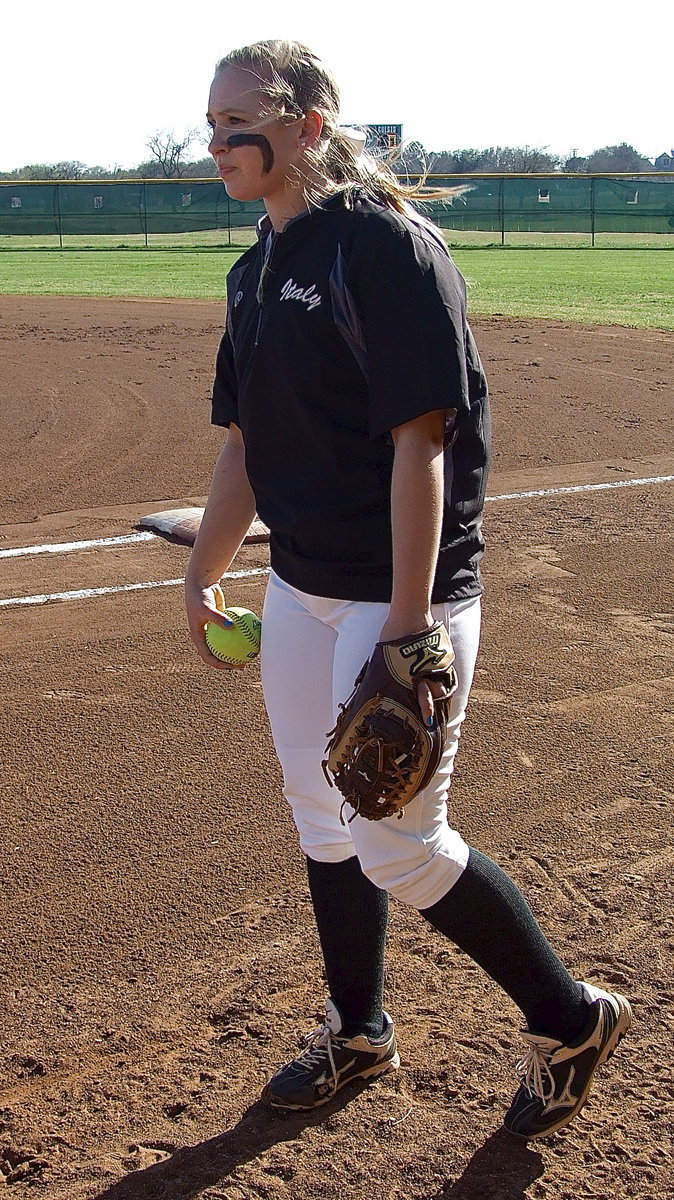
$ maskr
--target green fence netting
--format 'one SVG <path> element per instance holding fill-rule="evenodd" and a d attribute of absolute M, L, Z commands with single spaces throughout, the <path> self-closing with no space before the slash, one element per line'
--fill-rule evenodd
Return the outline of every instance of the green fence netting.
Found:
<path fill-rule="evenodd" d="M 674 175 L 614 177 L 579 175 L 575 176 L 520 176 L 447 178 L 447 184 L 468 189 L 449 203 L 436 203 L 430 206 L 433 217 L 443 228 L 501 232 L 623 233 L 674 234 Z"/>
<path fill-rule="evenodd" d="M 589 234 L 592 238 L 601 233 L 674 234 L 674 173 L 614 176 L 562 175 L 487 176 L 481 175 L 429 177 L 428 186 L 460 190 L 453 197 L 425 202 L 426 211 L 442 228 L 458 231 L 482 231 L 505 243 L 508 234 L 544 233 Z M 203 180 L 167 180 L 0 182 L 0 238 L 54 236 L 62 246 L 71 238 L 110 236 L 151 244 L 153 235 L 182 235 L 219 231 L 224 242 L 237 242 L 236 230 L 253 228 L 263 211 L 262 205 L 231 201 L 219 179 Z"/>

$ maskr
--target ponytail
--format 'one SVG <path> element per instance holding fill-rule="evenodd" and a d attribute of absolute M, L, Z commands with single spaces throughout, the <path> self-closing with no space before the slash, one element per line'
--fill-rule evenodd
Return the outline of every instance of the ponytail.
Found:
<path fill-rule="evenodd" d="M 404 214 L 408 214 L 412 204 L 437 199 L 446 199 L 460 193 L 465 189 L 431 189 L 426 187 L 427 172 L 423 172 L 416 184 L 406 184 L 393 170 L 391 164 L 397 159 L 378 157 L 366 151 L 359 151 L 351 130 L 338 127 L 331 136 L 323 161 L 325 172 L 332 181 L 348 190 L 358 189 L 364 191 L 368 198 Z"/>

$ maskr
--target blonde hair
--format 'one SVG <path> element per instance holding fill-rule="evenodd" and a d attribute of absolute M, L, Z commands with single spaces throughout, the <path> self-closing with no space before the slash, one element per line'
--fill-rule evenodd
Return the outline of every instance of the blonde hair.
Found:
<path fill-rule="evenodd" d="M 255 76 L 261 93 L 268 100 L 271 112 L 278 118 L 294 121 L 310 110 L 318 111 L 324 121 L 318 144 L 305 153 L 318 181 L 307 187 L 306 196 L 309 203 L 318 203 L 333 191 L 362 189 L 368 197 L 402 213 L 410 213 L 411 203 L 451 197 L 464 189 L 425 189 L 426 172 L 416 185 L 407 185 L 390 169 L 395 157 L 376 157 L 369 153 L 360 154 L 348 132 L 339 129 L 340 94 L 332 73 L 310 49 L 298 42 L 283 40 L 266 40 L 232 51 L 217 63 L 216 71 L 233 66 L 249 71 Z"/>

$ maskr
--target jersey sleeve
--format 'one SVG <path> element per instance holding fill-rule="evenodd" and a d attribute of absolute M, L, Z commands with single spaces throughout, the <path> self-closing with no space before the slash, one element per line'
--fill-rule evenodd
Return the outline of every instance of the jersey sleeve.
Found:
<path fill-rule="evenodd" d="M 211 414 L 211 423 L 216 425 L 227 426 L 232 422 L 239 425 L 238 404 L 238 391 L 232 342 L 229 329 L 226 328 L 220 343 L 216 360 L 215 378 L 213 384 Z"/>
<path fill-rule="evenodd" d="M 379 219 L 369 223 L 354 247 L 348 271 L 348 285 L 356 307 L 365 353 L 370 402 L 369 425 L 371 437 L 381 436 L 397 426 L 435 409 L 450 408 L 460 410 L 468 405 L 468 385 L 465 349 L 466 325 L 464 280 L 432 230 Z"/>

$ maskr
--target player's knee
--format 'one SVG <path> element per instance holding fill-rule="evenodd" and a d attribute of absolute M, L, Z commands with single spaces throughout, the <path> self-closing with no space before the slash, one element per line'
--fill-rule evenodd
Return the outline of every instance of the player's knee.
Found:
<path fill-rule="evenodd" d="M 389 864 L 366 865 L 361 862 L 362 871 L 374 885 L 405 903 L 414 904 L 411 899 L 399 873 Z"/>
<path fill-rule="evenodd" d="M 458 833 L 451 831 L 452 837 L 447 839 L 441 850 L 434 853 L 422 844 L 412 843 L 409 854 L 399 857 L 390 858 L 360 854 L 361 868 L 370 881 L 403 903 L 419 910 L 431 907 L 453 886 L 463 871 L 468 860 L 469 848 Z"/>

